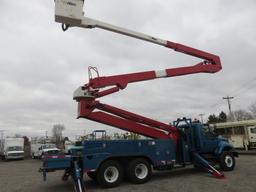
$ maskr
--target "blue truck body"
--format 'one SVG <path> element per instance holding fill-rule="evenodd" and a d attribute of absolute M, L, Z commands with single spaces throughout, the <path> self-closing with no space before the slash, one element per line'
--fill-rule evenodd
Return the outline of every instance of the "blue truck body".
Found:
<path fill-rule="evenodd" d="M 108 141 L 85 141 L 83 144 L 84 148 L 83 155 L 83 166 L 85 171 L 93 171 L 97 170 L 101 163 L 109 159 L 118 158 L 141 157 L 148 159 L 154 167 L 157 167 L 165 165 L 170 165 L 174 163 L 176 158 L 175 150 L 174 145 L 172 140 L 110 140 Z"/>
<path fill-rule="evenodd" d="M 75 182 L 75 188 L 79 188 L 81 186 L 79 191 L 83 191 L 83 173 L 87 173 L 91 178 L 96 179 L 97 175 L 107 162 L 118 162 L 126 171 L 130 162 L 143 159 L 145 161 L 156 170 L 167 170 L 176 167 L 183 167 L 189 164 L 193 164 L 197 167 L 201 167 L 207 170 L 214 175 L 220 176 L 221 174 L 211 165 L 218 163 L 227 163 L 226 168 L 231 170 L 235 167 L 233 163 L 229 168 L 229 162 L 234 163 L 234 157 L 239 155 L 234 150 L 233 146 L 228 143 L 226 139 L 218 137 L 206 131 L 201 123 L 193 123 L 185 119 L 185 124 L 179 125 L 180 121 L 175 124 L 179 130 L 180 138 L 177 143 L 170 139 L 156 139 L 134 140 L 99 140 L 85 141 L 79 146 L 74 147 L 69 155 L 61 154 L 46 156 L 43 159 L 43 166 L 41 170 L 44 174 L 44 178 L 46 179 L 46 173 L 57 170 L 64 170 L 63 180 L 64 180 L 71 176 Z M 226 153 L 227 155 L 223 157 Z"/>

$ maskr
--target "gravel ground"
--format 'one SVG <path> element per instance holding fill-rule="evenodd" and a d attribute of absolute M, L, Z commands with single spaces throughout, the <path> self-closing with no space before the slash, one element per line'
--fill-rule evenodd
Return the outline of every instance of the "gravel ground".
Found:
<path fill-rule="evenodd" d="M 141 185 L 135 185 L 124 181 L 120 186 L 112 189 L 102 189 L 89 179 L 84 180 L 87 187 L 87 191 L 99 191 L 128 192 L 132 191 L 143 192 L 151 191 L 164 192 L 206 192 L 216 191 L 219 192 L 238 192 L 242 191 L 251 192 L 256 192 L 256 155 L 242 155 L 237 160 L 237 165 L 235 170 L 231 172 L 226 172 L 225 174 L 227 178 L 221 180 L 213 178 L 210 174 L 198 171 L 191 167 L 165 172 L 154 172 L 152 178 L 148 183 Z M 64 182 L 60 180 L 62 172 L 48 173 L 47 183 L 42 181 L 42 175 L 37 172 L 41 164 L 39 160 L 26 159 L 26 160 L 3 162 L 5 161 L 0 161 L 0 191 L 3 192 L 72 192 L 73 189 L 71 181 Z"/>

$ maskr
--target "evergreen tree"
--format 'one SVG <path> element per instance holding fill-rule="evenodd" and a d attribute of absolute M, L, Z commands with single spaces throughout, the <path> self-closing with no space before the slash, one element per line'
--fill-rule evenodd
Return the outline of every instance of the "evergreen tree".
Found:
<path fill-rule="evenodd" d="M 215 114 L 211 114 L 208 118 L 207 123 L 209 124 L 213 123 L 217 123 L 219 119 L 218 120 L 218 116 L 217 118 Z"/>
<path fill-rule="evenodd" d="M 225 112 L 221 111 L 221 113 L 220 113 L 218 118 L 218 122 L 227 122 L 227 116 Z"/>

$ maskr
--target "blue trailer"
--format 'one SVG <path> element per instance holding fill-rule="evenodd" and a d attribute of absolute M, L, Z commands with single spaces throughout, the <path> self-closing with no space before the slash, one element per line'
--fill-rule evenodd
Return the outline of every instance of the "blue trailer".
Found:
<path fill-rule="evenodd" d="M 74 147 L 69 155 L 57 155 L 45 156 L 43 159 L 43 166 L 41 169 L 46 180 L 46 173 L 59 170 L 64 170 L 63 180 L 67 180 L 70 175 L 73 180 L 75 191 L 85 191 L 83 176 L 85 173 L 103 187 L 116 187 L 126 176 L 132 183 L 141 184 L 147 182 L 151 177 L 152 173 L 152 169 L 159 170 L 170 170 L 174 168 L 183 167 L 193 164 L 197 168 L 201 168 L 206 170 L 218 178 L 223 178 L 224 175 L 213 166 L 218 165 L 222 171 L 232 171 L 235 166 L 235 157 L 239 155 L 234 150 L 233 146 L 225 139 L 215 135 L 200 123 L 192 123 L 191 120 L 183 119 L 174 123 L 178 128 L 182 138 L 176 145 L 172 139 L 156 139 L 134 140 L 104 140 L 84 141 L 81 146 Z M 180 126 L 180 122 L 186 122 Z"/>

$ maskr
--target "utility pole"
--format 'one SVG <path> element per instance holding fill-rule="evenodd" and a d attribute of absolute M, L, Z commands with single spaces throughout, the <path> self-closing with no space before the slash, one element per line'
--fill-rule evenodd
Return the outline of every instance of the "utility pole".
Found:
<path fill-rule="evenodd" d="M 3 145 L 3 141 L 4 131 L 6 130 L 0 130 L 1 137 L 0 138 L 1 139 L 0 146 L 0 150 L 3 146 L 1 145 Z"/>
<path fill-rule="evenodd" d="M 0 136 L 1 140 L 3 140 L 4 132 L 6 130 L 0 130 L 1 138 Z"/>
<path fill-rule="evenodd" d="M 223 97 L 224 100 L 227 100 L 228 104 L 229 112 L 230 116 L 232 119 L 233 121 L 233 117 L 231 107 L 231 99 L 234 99 L 234 97 L 226 96 L 228 97 Z"/>
<path fill-rule="evenodd" d="M 206 114 L 202 113 L 200 114 L 199 115 L 201 119 L 201 123 L 203 124 L 204 123 L 203 120 L 203 116 Z"/>

